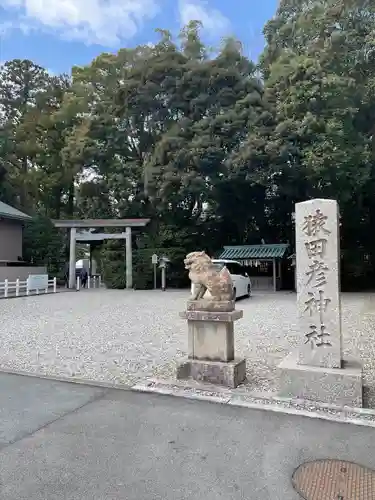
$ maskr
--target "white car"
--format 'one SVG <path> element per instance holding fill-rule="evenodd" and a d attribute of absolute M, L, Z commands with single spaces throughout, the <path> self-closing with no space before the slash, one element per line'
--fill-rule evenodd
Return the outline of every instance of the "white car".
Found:
<path fill-rule="evenodd" d="M 212 262 L 219 271 L 225 266 L 228 270 L 231 276 L 233 282 L 234 292 L 234 299 L 246 296 L 250 298 L 252 289 L 251 286 L 251 281 L 244 267 L 239 262 L 231 260 L 212 259 Z M 191 292 L 193 295 L 196 285 L 192 284 L 191 288 Z M 209 292 L 207 291 L 204 297 L 209 297 Z"/>

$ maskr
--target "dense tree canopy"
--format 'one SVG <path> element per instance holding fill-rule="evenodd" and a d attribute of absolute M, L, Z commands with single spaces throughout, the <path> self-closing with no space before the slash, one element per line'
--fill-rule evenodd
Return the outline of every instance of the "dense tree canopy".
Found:
<path fill-rule="evenodd" d="M 51 76 L 42 68 L 27 60 L 8 61 L 0 70 L 0 198 L 41 217 L 150 217 L 152 221 L 147 233 L 138 243 L 140 253 L 152 248 L 174 248 L 176 254 L 200 247 L 212 252 L 229 243 L 294 242 L 293 214 L 295 203 L 313 197 L 334 197 L 340 202 L 343 261 L 346 278 L 367 277 L 369 283 L 373 280 L 375 257 L 375 170 L 374 166 L 375 82 L 375 10 L 369 2 L 357 0 L 281 0 L 277 13 L 264 28 L 266 46 L 258 66 L 244 55 L 239 41 L 228 37 L 213 54 L 200 40 L 200 23 L 193 21 L 182 30 L 176 41 L 168 31 L 159 30 L 160 40 L 156 45 L 122 49 L 116 54 L 102 54 L 87 67 L 73 67 L 71 75 Z"/>

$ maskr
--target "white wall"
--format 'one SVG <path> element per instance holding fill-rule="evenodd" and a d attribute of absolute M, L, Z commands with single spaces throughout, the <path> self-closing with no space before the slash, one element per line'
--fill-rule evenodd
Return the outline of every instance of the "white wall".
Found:
<path fill-rule="evenodd" d="M 0 260 L 7 261 L 17 261 L 18 257 L 22 257 L 22 243 L 23 229 L 22 222 L 18 221 L 4 219 L 0 219 Z"/>
<path fill-rule="evenodd" d="M 26 280 L 30 274 L 47 274 L 47 268 L 42 266 L 22 266 L 18 267 L 12 266 L 0 266 L 0 283 L 7 279 L 12 282 L 18 279 L 21 281 L 26 281 Z"/>

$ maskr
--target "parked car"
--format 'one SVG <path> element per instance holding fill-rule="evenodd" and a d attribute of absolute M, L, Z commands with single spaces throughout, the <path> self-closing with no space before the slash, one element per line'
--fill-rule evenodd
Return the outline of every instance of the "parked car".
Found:
<path fill-rule="evenodd" d="M 231 276 L 233 282 L 234 292 L 234 299 L 246 296 L 246 297 L 250 297 L 252 292 L 251 281 L 243 265 L 236 261 L 230 260 L 213 259 L 212 261 L 215 266 L 219 271 L 225 266 L 228 270 Z M 191 289 L 193 295 L 195 285 L 193 283 Z M 205 297 L 209 296 L 209 292 L 206 292 Z"/>

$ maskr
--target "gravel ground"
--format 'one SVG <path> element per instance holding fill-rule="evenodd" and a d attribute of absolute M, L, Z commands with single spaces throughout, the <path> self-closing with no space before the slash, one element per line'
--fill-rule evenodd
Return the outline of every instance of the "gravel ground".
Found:
<path fill-rule="evenodd" d="M 133 384 L 146 378 L 173 379 L 175 375 L 175 361 L 186 354 L 187 344 L 187 333 L 186 322 L 179 318 L 178 312 L 184 310 L 189 291 L 139 291 L 87 290 L 76 293 L 64 293 L 4 300 L 0 300 L 0 368 L 58 377 L 70 377 L 110 383 Z M 297 345 L 298 335 L 296 320 L 296 297 L 294 293 L 256 293 L 252 298 L 238 301 L 237 308 L 244 310 L 244 317 L 236 323 L 236 352 L 247 359 L 248 373 L 248 383 L 239 389 L 257 393 L 274 393 L 277 389 L 276 366 Z M 365 395 L 368 406 L 375 408 L 375 294 L 342 294 L 343 332 L 345 354 L 361 358 L 364 368 Z"/>

